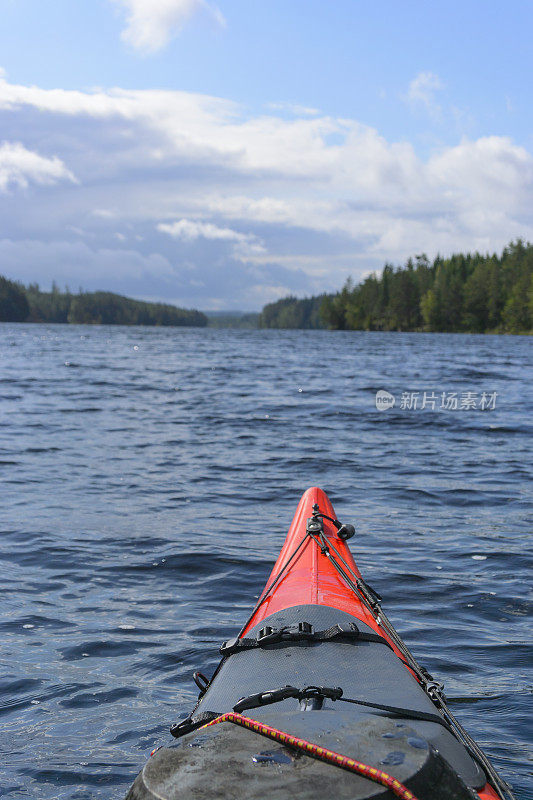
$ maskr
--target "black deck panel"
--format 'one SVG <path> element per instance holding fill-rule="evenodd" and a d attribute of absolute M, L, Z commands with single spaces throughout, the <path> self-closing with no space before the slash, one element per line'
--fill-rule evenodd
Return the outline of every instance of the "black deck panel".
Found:
<path fill-rule="evenodd" d="M 195 711 L 195 716 L 207 711 L 221 713 L 231 710 L 239 698 L 291 684 L 299 688 L 311 685 L 341 686 L 345 697 L 432 713 L 437 710 L 419 684 L 389 647 L 378 643 L 326 641 L 317 643 L 307 642 L 276 644 L 235 653 L 224 660 L 214 680 Z M 274 725 L 279 714 L 281 729 L 290 733 L 291 711 L 295 725 L 300 731 L 302 714 L 310 741 L 315 735 L 324 734 L 320 744 L 338 751 L 342 744 L 335 735 L 335 712 L 345 723 L 348 716 L 355 730 L 365 722 L 386 713 L 340 702 L 325 701 L 321 711 L 300 712 L 297 699 L 290 699 L 244 713 L 258 720 Z M 414 720 L 399 720 L 395 717 L 395 722 L 407 725 L 440 752 L 467 784 L 474 788 L 481 788 L 486 782 L 485 774 L 454 735 L 437 723 Z M 317 605 L 301 605 L 288 608 L 265 619 L 246 635 L 250 639 L 265 625 L 277 628 L 305 621 L 313 625 L 315 630 L 326 629 L 339 622 L 355 622 L 361 631 L 375 633 L 370 627 L 353 616 L 334 608 Z M 344 753 L 357 759 L 357 753 Z"/>

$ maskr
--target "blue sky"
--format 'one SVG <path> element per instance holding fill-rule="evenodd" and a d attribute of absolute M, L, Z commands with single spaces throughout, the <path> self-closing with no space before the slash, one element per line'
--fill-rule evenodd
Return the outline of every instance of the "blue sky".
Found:
<path fill-rule="evenodd" d="M 302 295 L 338 288 L 350 274 L 357 280 L 390 260 L 398 264 L 410 254 L 499 249 L 514 236 L 533 238 L 533 147 L 530 32 L 533 25 L 533 6 L 527 2 L 349 2 L 345 0 L 236 0 L 214 3 L 197 0 L 0 0 L 0 67 L 4 72 L 0 87 L 0 270 L 12 278 L 99 288 L 205 308 L 256 308 L 287 293 Z"/>

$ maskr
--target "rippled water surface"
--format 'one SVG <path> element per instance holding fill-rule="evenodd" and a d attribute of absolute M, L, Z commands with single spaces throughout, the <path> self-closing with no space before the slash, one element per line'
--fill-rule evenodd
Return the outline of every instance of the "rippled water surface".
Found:
<path fill-rule="evenodd" d="M 531 689 L 530 611 L 531 431 L 532 348 L 529 338 L 447 335 L 124 328 L 1 324 L 0 331 L 2 521 L 1 540 L 0 797 L 64 799 L 121 798 L 155 744 L 169 743 L 168 724 L 188 710 L 197 694 L 190 675 L 196 667 L 209 674 L 217 663 L 217 646 L 245 620 L 278 552 L 302 491 L 320 484 L 330 495 L 340 518 L 358 526 L 351 548 L 366 578 L 383 596 L 390 617 L 423 664 L 444 680 L 455 711 L 524 800 L 532 796 L 530 703 Z M 453 392 L 497 393 L 495 410 L 439 410 L 440 395 Z M 435 391 L 436 409 L 401 408 L 401 393 Z M 395 394 L 396 406 L 377 412 L 374 395 L 379 388 Z"/>

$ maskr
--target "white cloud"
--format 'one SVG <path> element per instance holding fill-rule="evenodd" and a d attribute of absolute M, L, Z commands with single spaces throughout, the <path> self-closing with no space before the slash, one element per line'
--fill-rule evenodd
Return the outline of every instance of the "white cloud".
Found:
<path fill-rule="evenodd" d="M 93 217 L 106 220 L 113 219 L 117 216 L 117 212 L 110 209 L 102 208 L 97 208 L 99 209 L 94 209 L 91 213 Z"/>
<path fill-rule="evenodd" d="M 432 114 L 436 114 L 440 112 L 440 108 L 436 100 L 436 94 L 444 88 L 444 84 L 436 73 L 428 72 L 421 72 L 410 82 L 407 94 L 407 98 L 412 105 L 425 108 L 425 110 Z"/>
<path fill-rule="evenodd" d="M 205 0 L 112 0 L 117 4 L 124 6 L 127 10 L 127 25 L 122 34 L 122 39 L 137 50 L 146 54 L 154 53 L 167 45 L 171 39 L 179 33 L 192 16 L 202 12 L 207 13 L 218 25 L 225 26 L 225 19 L 218 8 Z"/>
<path fill-rule="evenodd" d="M 425 249 L 429 256 L 476 248 L 497 250 L 518 234 L 533 240 L 533 159 L 530 152 L 503 135 L 461 140 L 422 159 L 410 142 L 392 142 L 356 120 L 322 116 L 264 114 L 254 117 L 228 100 L 176 91 L 95 90 L 91 92 L 51 90 L 13 84 L 0 78 L 0 116 L 19 141 L 17 155 L 4 170 L 8 186 L 41 180 L 41 190 L 30 195 L 13 192 L 0 208 L 0 236 L 63 239 L 66 231 L 82 231 L 95 252 L 115 251 L 121 236 L 141 262 L 131 256 L 132 275 L 138 263 L 147 264 L 148 255 L 161 257 L 168 265 L 191 263 L 189 286 L 205 285 L 213 292 L 213 272 L 233 270 L 242 280 L 218 288 L 234 308 L 239 296 L 252 298 L 253 286 L 290 287 L 292 291 L 319 291 L 340 285 L 348 272 L 358 275 Z M 40 169 L 14 171 L 13 162 L 27 163 L 27 153 L 42 159 Z M 57 261 L 68 257 L 59 247 Z M 37 155 L 43 152 L 56 154 L 52 159 Z M 255 284 L 254 269 L 262 270 Z M 94 264 L 89 258 L 79 264 Z"/>
<path fill-rule="evenodd" d="M 161 223 L 156 227 L 160 231 L 166 233 L 176 239 L 180 239 L 186 242 L 193 242 L 199 239 L 229 242 L 233 245 L 232 251 L 235 258 L 246 260 L 266 253 L 264 245 L 254 234 L 246 234 L 224 227 L 220 227 L 214 224 L 188 219 L 182 219 L 171 223 Z"/>
<path fill-rule="evenodd" d="M 148 90 L 98 89 L 86 91 L 56 89 L 46 90 L 38 87 L 10 83 L 0 72 L 0 109 L 13 109 L 29 107 L 53 114 L 91 117 L 97 120 L 118 118 L 131 122 L 142 122 L 153 129 L 158 129 L 176 137 L 181 133 L 197 135 L 213 120 L 224 121 L 235 115 L 237 110 L 235 104 L 219 98 L 182 91 Z"/>
<path fill-rule="evenodd" d="M 14 188 L 25 188 L 31 183 L 49 185 L 65 180 L 75 182 L 75 177 L 66 167 L 64 163 L 57 157 L 48 158 L 26 148 L 19 142 L 2 142 L 0 146 L 0 191 L 4 192 Z"/>
<path fill-rule="evenodd" d="M 315 116 L 321 113 L 319 109 L 298 104 L 285 102 L 281 102 L 277 103 L 268 103 L 266 107 L 270 110 L 275 111 L 284 111 L 296 116 Z"/>
<path fill-rule="evenodd" d="M 447 149 L 430 159 L 428 166 L 430 174 L 439 183 L 447 187 L 468 201 L 496 204 L 507 207 L 522 204 L 531 190 L 533 181 L 533 160 L 530 154 L 522 147 L 514 145 L 509 137 L 491 136 L 472 141 L 465 139 L 459 145 Z"/>

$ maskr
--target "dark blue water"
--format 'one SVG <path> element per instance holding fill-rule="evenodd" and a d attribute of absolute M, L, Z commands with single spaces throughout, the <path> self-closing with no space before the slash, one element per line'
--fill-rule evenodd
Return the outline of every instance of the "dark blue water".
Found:
<path fill-rule="evenodd" d="M 421 662 L 443 679 L 457 715 L 486 750 L 522 800 L 532 796 L 531 761 L 530 580 L 532 349 L 529 338 L 451 335 L 158 329 L 2 324 L 0 328 L 1 385 L 0 469 L 2 474 L 0 795 L 7 798 L 64 799 L 121 798 L 155 744 L 169 743 L 168 725 L 188 710 L 197 694 L 190 675 L 196 667 L 209 674 L 217 663 L 217 646 L 241 625 L 266 579 L 303 490 L 317 484 L 329 491 L 339 517 L 358 526 L 352 549 L 365 577 L 385 598 L 385 609 Z M 401 409 L 401 392 L 446 392 L 498 392 L 494 410 Z M 398 398 L 394 409 L 376 411 L 375 390 L 386 389 Z"/>

